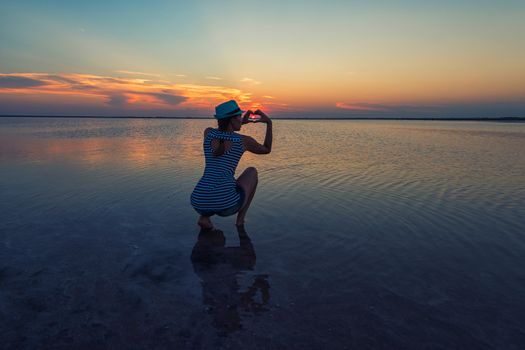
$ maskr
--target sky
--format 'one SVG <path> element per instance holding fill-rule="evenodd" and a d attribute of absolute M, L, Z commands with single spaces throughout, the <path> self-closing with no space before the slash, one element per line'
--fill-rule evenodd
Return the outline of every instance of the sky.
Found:
<path fill-rule="evenodd" d="M 0 115 L 197 116 L 212 116 L 215 104 L 231 99 L 237 100 L 243 109 L 261 109 L 277 117 L 525 117 L 525 1 L 448 0 L 436 1 L 329 1 L 290 0 L 240 1 L 120 1 L 1 0 L 0 5 Z"/>

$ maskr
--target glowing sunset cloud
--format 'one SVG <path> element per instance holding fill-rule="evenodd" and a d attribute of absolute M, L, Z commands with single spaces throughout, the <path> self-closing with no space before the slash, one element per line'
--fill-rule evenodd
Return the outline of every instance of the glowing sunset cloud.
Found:
<path fill-rule="evenodd" d="M 335 107 L 348 110 L 361 111 L 385 111 L 388 109 L 384 107 L 371 104 L 358 103 L 354 104 L 350 104 L 341 102 L 337 102 Z"/>
<path fill-rule="evenodd" d="M 167 82 L 145 79 L 120 78 L 82 74 L 62 74 L 30 73 L 17 73 L 15 74 L 0 74 L 0 95 L 54 95 L 84 97 L 88 98 L 95 97 L 98 103 L 113 106 L 128 106 L 140 109 L 159 107 L 171 109 L 188 108 L 206 110 L 225 100 L 235 99 L 241 103 L 249 105 L 252 103 L 252 94 L 239 89 L 221 86 L 190 84 L 174 84 Z"/>
<path fill-rule="evenodd" d="M 59 98 L 55 103 L 60 103 L 60 96 L 70 101 L 74 99 L 79 103 L 83 100 L 88 103 L 98 105 L 148 111 L 158 109 L 177 111 L 178 110 L 191 110 L 200 111 L 204 114 L 209 114 L 215 105 L 226 100 L 235 99 L 246 109 L 264 108 L 269 111 L 288 110 L 287 104 L 273 101 L 263 103 L 254 101 L 252 93 L 235 88 L 219 85 L 175 84 L 168 81 L 137 78 L 126 78 L 80 74 L 15 73 L 13 74 L 0 74 L 0 103 L 3 97 L 19 97 L 27 96 L 26 101 L 35 101 L 53 95 Z M 132 74 L 146 75 L 146 73 L 126 72 Z"/>
<path fill-rule="evenodd" d="M 241 82 L 249 83 L 257 85 L 261 84 L 261 82 L 251 78 L 246 77 L 242 79 L 241 78 Z"/>
<path fill-rule="evenodd" d="M 159 77 L 162 75 L 158 74 L 148 73 L 132 71 L 122 70 L 117 70 L 116 73 L 120 73 L 130 75 L 137 75 L 155 77 Z"/>

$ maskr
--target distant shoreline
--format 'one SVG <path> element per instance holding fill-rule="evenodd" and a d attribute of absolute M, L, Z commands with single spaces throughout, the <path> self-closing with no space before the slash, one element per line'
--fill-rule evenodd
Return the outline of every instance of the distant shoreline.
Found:
<path fill-rule="evenodd" d="M 490 118 L 453 118 L 449 117 L 443 118 L 402 118 L 394 117 L 390 118 L 386 117 L 339 117 L 341 118 L 333 117 L 314 117 L 310 118 L 306 117 L 277 117 L 273 120 L 353 120 L 372 120 L 395 121 L 477 121 L 500 122 L 525 122 L 525 117 L 512 117 Z M 212 119 L 212 117 L 164 117 L 160 116 L 154 117 L 126 116 L 66 116 L 22 115 L 0 115 L 0 118 L 14 117 L 19 118 L 74 118 L 97 119 L 172 119 L 195 120 L 203 120 Z"/>

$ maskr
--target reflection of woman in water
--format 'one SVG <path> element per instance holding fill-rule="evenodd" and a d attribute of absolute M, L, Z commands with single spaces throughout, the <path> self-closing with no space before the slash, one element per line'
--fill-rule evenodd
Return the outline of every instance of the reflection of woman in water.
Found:
<path fill-rule="evenodd" d="M 205 157 L 205 166 L 204 173 L 193 191 L 191 198 L 191 204 L 200 215 L 198 223 L 204 230 L 214 228 L 210 219 L 211 215 L 228 216 L 238 213 L 236 222 L 236 226 L 242 226 L 248 209 L 256 190 L 258 180 L 257 171 L 254 167 L 248 167 L 236 180 L 234 176 L 236 168 L 244 151 L 249 151 L 256 154 L 267 154 L 271 152 L 272 140 L 272 123 L 269 117 L 259 109 L 254 112 L 248 110 L 242 117 L 242 111 L 234 100 L 231 100 L 216 106 L 215 110 L 218 123 L 218 129 L 209 127 L 204 132 L 204 140 L 203 145 Z M 267 127 L 264 143 L 260 144 L 252 137 L 239 134 L 235 132 L 240 130 L 242 125 L 251 121 L 266 123 Z"/>
<path fill-rule="evenodd" d="M 193 249 L 191 257 L 195 273 L 200 277 L 203 294 L 203 302 L 207 307 L 207 312 L 213 316 L 213 326 L 222 332 L 228 333 L 239 330 L 242 326 L 241 321 L 241 315 L 254 315 L 268 310 L 267 305 L 270 298 L 268 275 L 255 275 L 246 290 L 242 291 L 238 280 L 242 271 L 253 270 L 255 265 L 256 259 L 254 248 L 244 228 L 240 226 L 238 230 L 240 242 L 238 246 L 225 247 L 225 238 L 221 230 L 201 230 L 198 240 Z"/>

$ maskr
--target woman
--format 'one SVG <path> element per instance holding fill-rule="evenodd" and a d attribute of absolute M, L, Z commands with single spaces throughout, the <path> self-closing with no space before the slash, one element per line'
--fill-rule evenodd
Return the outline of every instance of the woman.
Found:
<path fill-rule="evenodd" d="M 248 167 L 236 180 L 234 176 L 236 168 L 245 150 L 257 154 L 267 154 L 271 152 L 272 140 L 272 122 L 268 116 L 260 110 L 253 112 L 249 109 L 241 119 L 243 112 L 234 100 L 231 100 L 216 106 L 215 111 L 215 117 L 218 122 L 218 128 L 214 129 L 210 127 L 204 131 L 204 140 L 203 145 L 205 157 L 205 166 L 204 173 L 192 193 L 191 198 L 191 204 L 200 215 L 198 225 L 204 229 L 212 229 L 213 227 L 210 217 L 216 214 L 220 216 L 229 216 L 237 213 L 236 226 L 244 225 L 245 216 L 255 193 L 258 181 L 257 170 L 253 167 Z M 267 127 L 264 143 L 260 144 L 252 137 L 239 134 L 235 132 L 240 130 L 242 125 L 251 121 L 266 123 Z"/>

